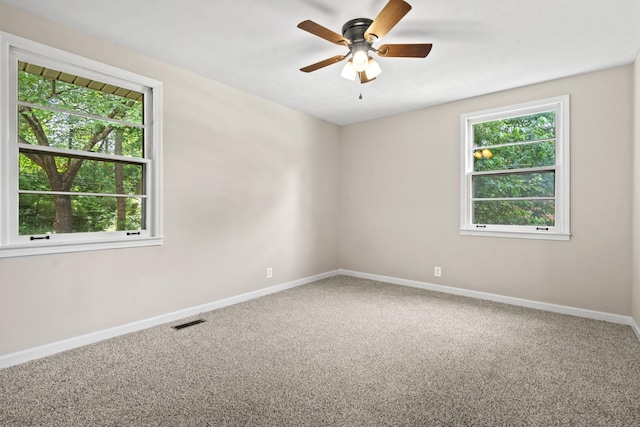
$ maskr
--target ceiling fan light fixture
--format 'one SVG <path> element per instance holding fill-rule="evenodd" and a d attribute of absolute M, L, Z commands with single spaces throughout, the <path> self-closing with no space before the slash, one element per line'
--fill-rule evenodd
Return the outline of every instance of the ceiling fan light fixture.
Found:
<path fill-rule="evenodd" d="M 361 72 L 365 70 L 368 65 L 368 61 L 369 57 L 368 56 L 366 46 L 365 49 L 354 49 L 352 61 L 353 61 L 353 66 L 357 72 Z"/>
<path fill-rule="evenodd" d="M 353 65 L 352 59 L 350 59 L 345 65 L 341 73 L 341 76 L 346 79 L 351 80 L 355 80 L 356 76 L 357 76 L 357 72 Z"/>
<path fill-rule="evenodd" d="M 379 65 L 373 58 L 369 57 L 368 62 L 368 64 L 365 70 L 366 77 L 370 80 L 376 78 L 382 71 L 380 66 Z"/>
<path fill-rule="evenodd" d="M 300 69 L 303 72 L 311 72 L 349 58 L 341 73 L 342 77 L 351 80 L 355 80 L 357 76 L 360 83 L 367 83 L 375 79 L 382 71 L 379 65 L 369 56 L 370 52 L 375 52 L 381 57 L 416 58 L 425 58 L 431 50 L 432 44 L 428 43 L 412 44 L 387 44 L 377 47 L 372 46 L 386 36 L 391 29 L 411 10 L 411 6 L 404 0 L 387 0 L 386 4 L 374 20 L 367 18 L 357 18 L 350 20 L 343 25 L 341 35 L 310 20 L 304 21 L 298 24 L 299 28 L 332 43 L 350 49 L 345 55 L 338 55 Z"/>

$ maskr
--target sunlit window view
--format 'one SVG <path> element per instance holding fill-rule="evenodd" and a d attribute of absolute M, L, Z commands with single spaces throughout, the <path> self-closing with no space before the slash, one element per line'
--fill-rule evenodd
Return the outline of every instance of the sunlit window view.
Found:
<path fill-rule="evenodd" d="M 554 110 L 535 114 L 473 124 L 473 169 L 471 181 L 472 189 L 472 223 L 477 224 L 489 224 L 535 226 L 555 226 L 555 214 L 556 114 Z"/>
<path fill-rule="evenodd" d="M 144 97 L 142 93 L 65 73 L 41 66 L 20 61 L 18 65 L 18 98 L 17 103 L 18 125 L 19 177 L 18 235 L 28 235 L 139 230 L 145 228 L 145 168 L 147 164 L 144 158 Z"/>

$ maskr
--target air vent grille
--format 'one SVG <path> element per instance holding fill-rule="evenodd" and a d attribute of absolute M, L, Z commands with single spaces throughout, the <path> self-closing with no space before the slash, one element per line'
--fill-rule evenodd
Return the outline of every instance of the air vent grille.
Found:
<path fill-rule="evenodd" d="M 205 320 L 201 319 L 197 319 L 199 320 L 196 320 L 185 323 L 171 327 L 175 330 L 179 330 L 192 326 L 205 322 Z"/>

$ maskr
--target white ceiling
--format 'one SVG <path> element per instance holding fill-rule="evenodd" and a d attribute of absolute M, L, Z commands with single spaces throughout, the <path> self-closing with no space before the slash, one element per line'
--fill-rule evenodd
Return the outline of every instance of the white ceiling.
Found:
<path fill-rule="evenodd" d="M 377 80 L 363 86 L 340 77 L 342 64 L 333 65 L 309 74 L 300 72 L 299 68 L 333 56 L 346 53 L 346 49 L 295 28 L 300 21 L 310 19 L 338 33 L 347 20 L 362 17 L 374 19 L 388 0 L 181 0 L 109 0 L 97 1 L 75 0 L 0 0 L 4 3 L 177 65 L 218 81 L 339 125 L 348 124 L 571 75 L 632 63 L 640 47 L 640 0 L 406 0 L 414 7 L 385 38 L 377 43 L 433 43 L 433 50 L 426 59 L 402 58 L 376 58 L 383 71 Z M 357 99 L 362 88 L 363 100 Z"/>

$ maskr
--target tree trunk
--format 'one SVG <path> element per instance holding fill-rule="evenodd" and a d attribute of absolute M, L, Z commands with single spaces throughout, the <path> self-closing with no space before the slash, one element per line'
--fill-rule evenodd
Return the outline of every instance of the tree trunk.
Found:
<path fill-rule="evenodd" d="M 118 231 L 126 229 L 126 198 L 117 197 L 116 200 L 117 205 L 116 228 Z M 115 170 L 115 178 L 116 194 L 124 194 L 124 186 L 123 165 L 116 162 L 114 166 Z M 122 147 L 124 136 L 124 131 L 120 128 L 116 128 L 115 141 L 115 146 L 114 151 L 115 155 L 122 155 Z"/>
<path fill-rule="evenodd" d="M 73 231 L 72 222 L 72 215 L 71 196 L 67 195 L 55 195 L 54 198 L 56 216 L 54 222 L 54 228 L 56 233 L 70 233 Z"/>

